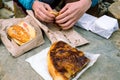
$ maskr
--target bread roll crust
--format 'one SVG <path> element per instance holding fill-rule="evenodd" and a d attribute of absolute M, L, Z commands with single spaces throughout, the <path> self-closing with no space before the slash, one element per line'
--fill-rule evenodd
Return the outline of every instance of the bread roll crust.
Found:
<path fill-rule="evenodd" d="M 49 72 L 51 75 L 53 79 L 54 80 L 68 80 L 73 77 L 77 74 L 77 72 L 81 71 L 89 62 L 90 60 L 86 57 L 84 56 L 83 52 L 79 51 L 75 48 L 73 48 L 69 45 L 66 43 L 62 41 L 58 41 L 60 42 L 57 42 L 53 44 L 52 45 L 50 48 L 49 52 L 48 53 L 48 59 L 47 57 L 48 61 L 48 68 Z"/>
<path fill-rule="evenodd" d="M 30 40 L 30 36 L 23 28 L 18 25 L 14 25 L 10 27 L 7 32 L 8 32 L 8 33 L 10 37 L 15 39 L 23 43 L 24 43 Z"/>
<path fill-rule="evenodd" d="M 7 33 L 9 37 L 15 41 L 18 45 L 22 45 L 27 42 L 33 39 L 34 37 L 35 39 L 36 34 L 35 29 L 29 25 L 25 22 L 21 22 L 21 23 L 14 25 L 10 26 L 7 30 Z"/>
<path fill-rule="evenodd" d="M 50 13 L 56 16 L 60 15 L 59 14 L 59 12 L 52 10 L 54 11 L 50 11 Z"/>

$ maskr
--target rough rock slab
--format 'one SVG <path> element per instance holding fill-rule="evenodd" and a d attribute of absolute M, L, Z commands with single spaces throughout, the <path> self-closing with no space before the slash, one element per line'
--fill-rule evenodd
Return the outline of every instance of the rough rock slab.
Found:
<path fill-rule="evenodd" d="M 74 28 L 84 37 L 91 42 L 90 43 L 90 44 L 85 45 L 77 48 L 81 49 L 80 50 L 96 54 L 98 53 L 101 54 L 101 55 L 95 64 L 84 73 L 78 80 L 119 80 L 120 78 L 120 30 L 116 32 L 112 35 L 110 39 L 105 39 L 91 32 L 83 30 L 83 29 L 76 27 Z M 46 43 L 41 46 L 32 50 L 17 58 L 12 57 L 2 43 L 1 41 L 0 44 L 0 80 L 43 80 L 40 75 L 37 74 L 25 60 L 26 59 L 36 54 L 43 49 L 48 47 L 49 45 L 50 47 L 50 42 L 46 36 L 45 37 L 44 35 Z"/>
<path fill-rule="evenodd" d="M 111 14 L 117 19 L 120 19 L 120 1 L 119 1 L 117 2 L 116 2 L 112 4 L 111 5 L 108 9 Z"/>
<path fill-rule="evenodd" d="M 2 0 L 0 0 L 0 8 L 4 7 L 3 6 L 3 4 Z"/>
<path fill-rule="evenodd" d="M 120 30 L 115 32 L 111 37 L 109 40 L 105 39 L 95 34 L 77 27 L 74 28 L 84 37 L 91 42 L 89 44 L 79 47 L 78 48 L 83 51 L 90 52 L 96 54 L 98 53 L 101 54 L 101 55 L 95 64 L 95 65 L 88 69 L 79 79 L 80 80 L 120 80 Z M 23 55 L 17 58 L 12 57 L 8 51 L 2 43 L 0 40 L 0 80 L 43 80 L 40 75 L 37 74 L 25 60 L 26 59 L 36 54 L 40 51 L 50 46 L 50 42 L 46 36 L 44 36 L 45 38 L 45 44 L 28 52 L 27 52 Z M 6 17 L 8 15 L 5 15 L 5 19 Z M 2 12 L 1 10 L 0 12 Z"/>
<path fill-rule="evenodd" d="M 13 12 L 14 12 L 14 10 L 13 1 L 7 1 L 9 2 L 4 2 L 4 7 L 5 7 L 9 10 Z"/>
<path fill-rule="evenodd" d="M 3 19 L 7 19 L 10 18 L 14 16 L 14 13 L 4 8 L 1 8 L 0 11 L 0 19 L 5 18 Z"/>

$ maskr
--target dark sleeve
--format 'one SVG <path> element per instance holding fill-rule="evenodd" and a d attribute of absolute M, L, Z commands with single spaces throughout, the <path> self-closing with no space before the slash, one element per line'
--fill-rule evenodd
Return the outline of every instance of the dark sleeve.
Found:
<path fill-rule="evenodd" d="M 25 9 L 32 10 L 32 7 L 34 0 L 18 0 L 19 2 Z"/>
<path fill-rule="evenodd" d="M 94 7 L 97 3 L 98 5 L 98 1 L 100 0 L 92 0 L 92 7 Z"/>

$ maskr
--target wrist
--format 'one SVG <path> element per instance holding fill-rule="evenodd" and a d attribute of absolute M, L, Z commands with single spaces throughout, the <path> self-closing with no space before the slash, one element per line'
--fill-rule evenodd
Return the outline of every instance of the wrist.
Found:
<path fill-rule="evenodd" d="M 38 1 L 40 0 L 34 0 L 33 3 L 34 4 Z"/>
<path fill-rule="evenodd" d="M 92 0 L 80 0 L 78 1 L 84 5 L 86 5 L 91 6 L 92 2 Z"/>
<path fill-rule="evenodd" d="M 80 2 L 91 3 L 92 3 L 92 0 L 79 0 Z"/>
<path fill-rule="evenodd" d="M 34 9 L 34 7 L 37 3 L 39 0 L 33 0 L 32 9 Z"/>
<path fill-rule="evenodd" d="M 80 0 L 79 3 L 81 8 L 83 8 L 84 12 L 85 12 L 91 7 L 92 1 L 90 0 Z"/>

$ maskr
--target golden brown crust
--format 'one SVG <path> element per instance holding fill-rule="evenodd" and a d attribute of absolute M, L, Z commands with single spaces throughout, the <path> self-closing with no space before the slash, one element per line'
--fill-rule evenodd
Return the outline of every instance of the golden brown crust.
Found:
<path fill-rule="evenodd" d="M 8 34 L 10 37 L 15 39 L 23 43 L 24 43 L 30 40 L 30 35 L 21 27 L 17 25 L 14 25 L 10 27 L 7 32 L 8 32 Z"/>
<path fill-rule="evenodd" d="M 48 70 L 53 79 L 54 80 L 68 80 L 68 79 L 60 74 L 55 68 L 53 64 L 52 60 L 50 56 L 50 50 L 52 50 L 57 43 L 58 42 L 55 43 L 51 46 L 49 51 L 48 54 L 47 58 L 48 62 L 47 60 L 48 64 Z"/>
<path fill-rule="evenodd" d="M 8 36 L 12 39 L 19 45 L 21 45 L 29 41 L 35 37 L 36 36 L 35 31 L 35 30 L 26 23 L 24 22 L 22 22 L 16 25 L 13 25 L 8 28 L 7 31 Z"/>
<path fill-rule="evenodd" d="M 60 15 L 59 14 L 59 12 L 55 11 L 50 11 L 50 13 L 56 16 Z"/>
<path fill-rule="evenodd" d="M 84 56 L 83 52 L 79 51 L 75 48 L 72 47 L 66 43 L 62 41 L 61 41 L 54 43 L 50 48 L 50 49 L 48 53 L 48 69 L 50 73 L 54 80 L 58 80 L 58 78 L 61 80 L 68 80 L 72 77 L 74 77 L 77 73 L 78 72 L 80 71 L 88 64 L 89 60 L 89 59 Z"/>

